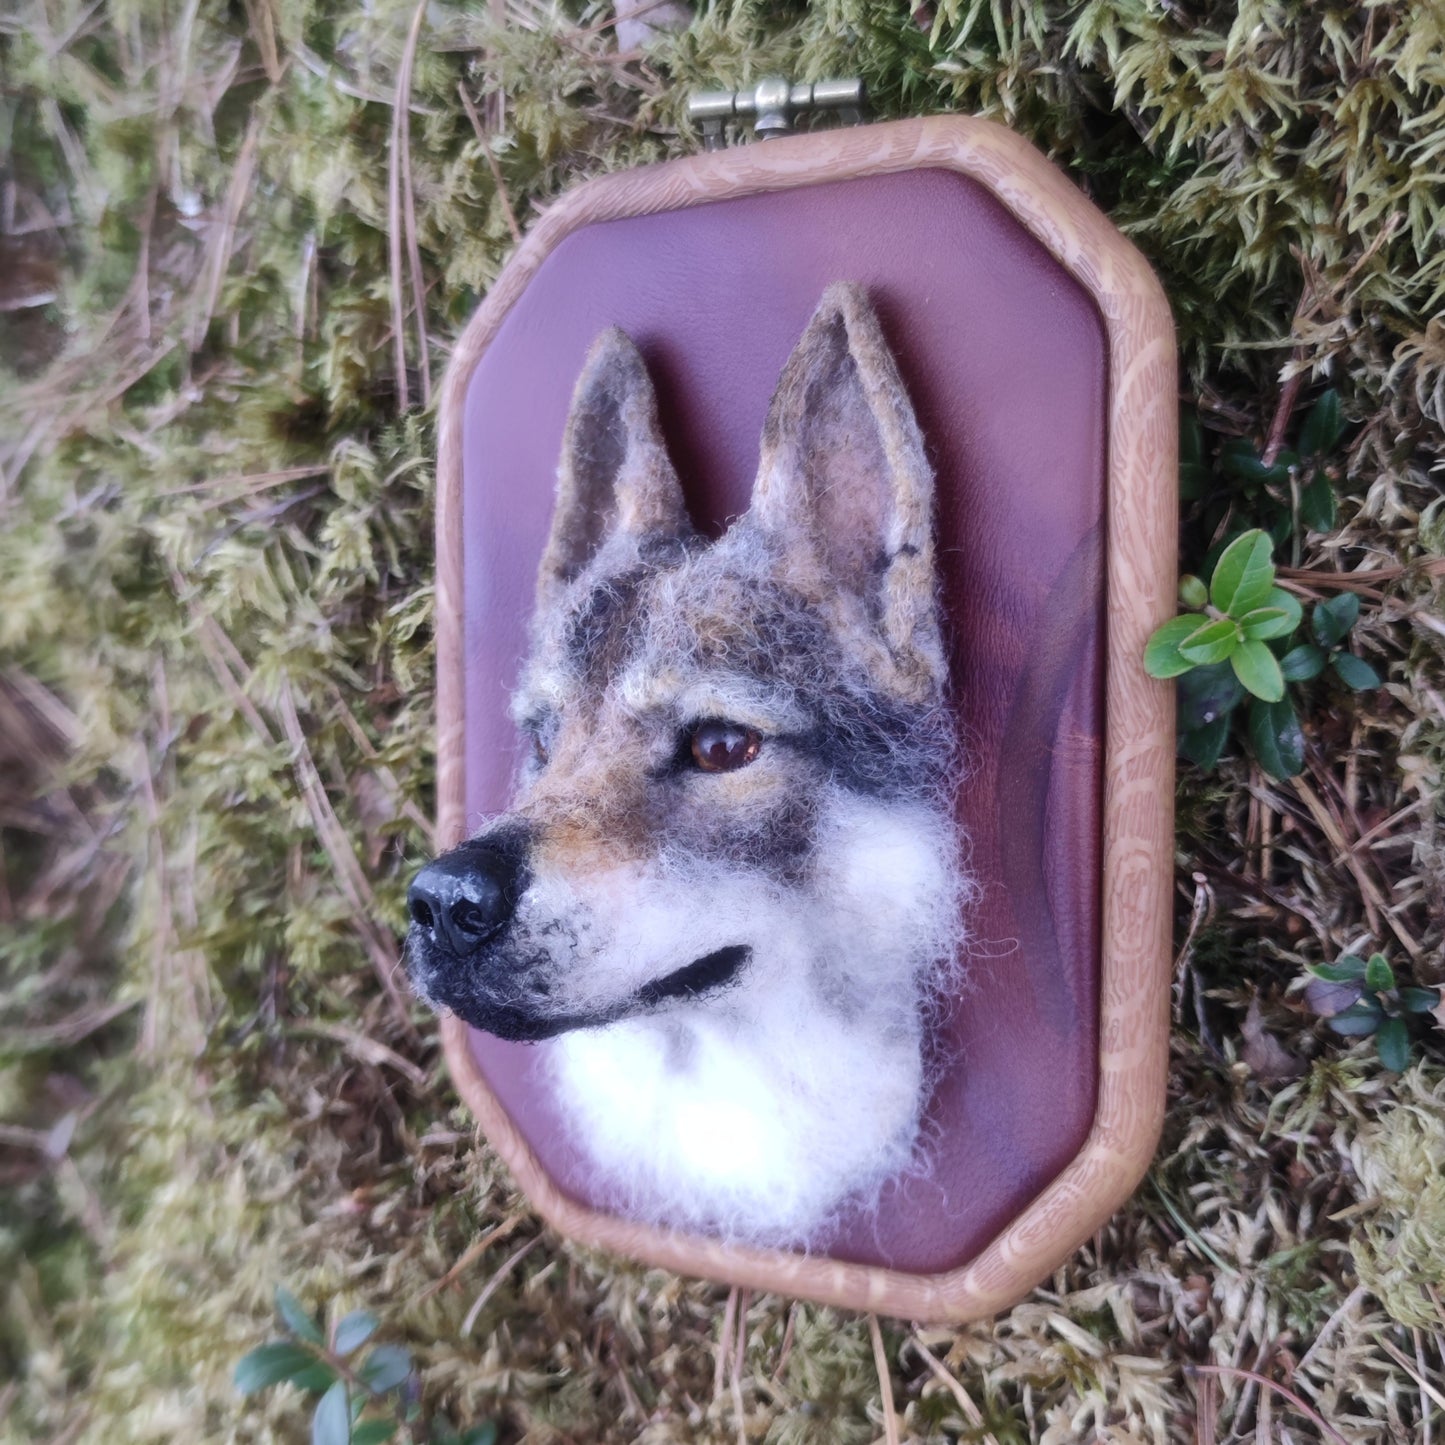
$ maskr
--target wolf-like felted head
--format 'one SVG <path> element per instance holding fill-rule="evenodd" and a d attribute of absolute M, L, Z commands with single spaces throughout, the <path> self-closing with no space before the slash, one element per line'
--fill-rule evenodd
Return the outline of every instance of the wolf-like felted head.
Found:
<path fill-rule="evenodd" d="M 637 348 L 616 328 L 600 336 L 582 369 L 563 441 L 556 512 L 540 571 L 531 652 L 512 705 L 531 750 L 510 811 L 422 871 L 412 888 L 408 960 L 419 992 L 476 1027 L 512 1040 L 551 1041 L 552 1077 L 576 1136 L 622 1209 L 644 1217 L 770 1242 L 811 1243 L 845 1200 L 874 1190 L 912 1157 L 924 1084 L 922 1019 L 931 982 L 957 946 L 960 887 L 949 787 L 954 748 L 935 598 L 931 475 L 914 415 L 862 289 L 843 283 L 829 288 L 786 365 L 767 415 L 751 509 L 714 543 L 694 531 L 660 433 L 655 396 Z"/>

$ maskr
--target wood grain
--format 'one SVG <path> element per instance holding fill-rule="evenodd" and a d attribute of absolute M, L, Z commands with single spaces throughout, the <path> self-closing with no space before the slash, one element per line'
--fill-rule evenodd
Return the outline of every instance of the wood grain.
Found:
<path fill-rule="evenodd" d="M 982 184 L 1092 294 L 1106 325 L 1110 361 L 1104 803 L 1098 1106 L 1092 1128 L 1078 1154 L 1026 1209 L 968 1264 L 945 1273 L 924 1275 L 735 1245 L 635 1223 L 581 1206 L 557 1189 L 490 1090 L 470 1050 L 467 1025 L 449 1016 L 441 1025 L 446 1055 L 458 1089 L 542 1216 L 570 1238 L 679 1272 L 918 1321 L 963 1321 L 986 1317 L 1016 1302 L 1094 1232 L 1131 1193 L 1150 1163 L 1162 1121 L 1167 1054 L 1173 817 L 1174 691 L 1144 675 L 1141 659 L 1148 634 L 1174 611 L 1177 502 L 1177 380 L 1172 320 L 1162 291 L 1142 257 L 1066 178 L 1021 138 L 995 124 L 964 117 L 935 117 L 794 137 L 695 157 L 592 181 L 563 197 L 535 225 L 459 339 L 442 391 L 437 515 L 438 837 L 445 843 L 464 836 L 462 429 L 466 390 L 474 367 L 545 257 L 570 233 L 597 222 L 682 208 L 721 199 L 927 167 L 954 170 Z"/>

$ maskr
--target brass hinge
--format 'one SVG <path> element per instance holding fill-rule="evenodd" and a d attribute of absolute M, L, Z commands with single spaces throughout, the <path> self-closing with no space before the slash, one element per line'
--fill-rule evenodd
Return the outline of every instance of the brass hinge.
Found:
<path fill-rule="evenodd" d="M 792 133 L 796 119 L 822 112 L 836 113 L 843 124 L 860 124 L 863 119 L 865 88 L 860 78 L 791 84 L 784 77 L 766 77 L 750 90 L 698 92 L 688 102 L 688 116 L 700 126 L 705 150 L 721 149 L 726 145 L 725 124 L 732 119 L 749 120 L 760 140 Z"/>

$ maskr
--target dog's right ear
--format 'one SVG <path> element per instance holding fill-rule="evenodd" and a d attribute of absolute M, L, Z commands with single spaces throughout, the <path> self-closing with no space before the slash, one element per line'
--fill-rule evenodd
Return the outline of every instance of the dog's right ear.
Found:
<path fill-rule="evenodd" d="M 614 326 L 599 336 L 588 354 L 574 393 L 564 435 L 552 527 L 539 571 L 538 592 L 543 601 L 578 576 L 608 540 L 618 537 L 635 543 L 639 555 L 650 540 L 681 540 L 692 533 L 675 470 L 668 457 L 660 428 L 655 393 L 640 352 L 626 334 Z"/>

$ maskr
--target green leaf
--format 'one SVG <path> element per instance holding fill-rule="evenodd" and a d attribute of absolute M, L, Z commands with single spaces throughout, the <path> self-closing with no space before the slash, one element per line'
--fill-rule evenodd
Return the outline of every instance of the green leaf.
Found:
<path fill-rule="evenodd" d="M 1246 695 L 1228 662 L 1197 668 L 1181 677 L 1178 683 L 1179 725 L 1181 732 L 1190 732 L 1207 726 L 1228 715 Z"/>
<path fill-rule="evenodd" d="M 1239 627 L 1245 639 L 1266 640 L 1285 635 L 1294 627 L 1289 614 L 1282 609 L 1265 607 L 1255 609 L 1239 619 Z"/>
<path fill-rule="evenodd" d="M 360 1422 L 353 1427 L 351 1434 L 352 1445 L 382 1445 L 394 1437 L 399 1427 L 398 1421 L 377 1419 Z"/>
<path fill-rule="evenodd" d="M 1358 620 L 1360 605 L 1359 597 L 1355 593 L 1345 592 L 1328 601 L 1316 604 L 1312 614 L 1311 625 L 1316 640 L 1324 649 L 1331 649 L 1339 645 Z"/>
<path fill-rule="evenodd" d="M 1195 611 L 1201 611 L 1208 604 L 1208 589 L 1201 579 L 1196 576 L 1186 574 L 1180 577 L 1178 593 L 1182 605 Z"/>
<path fill-rule="evenodd" d="M 1144 657 L 1145 670 L 1152 678 L 1167 679 L 1180 675 L 1196 665 L 1179 655 L 1178 643 L 1197 630 L 1203 619 L 1195 614 L 1171 619 L 1154 632 L 1146 646 Z"/>
<path fill-rule="evenodd" d="M 316 1363 L 316 1357 L 308 1350 L 289 1341 L 273 1341 L 254 1349 L 242 1358 L 235 1367 L 233 1379 L 237 1389 L 244 1395 L 250 1395 L 265 1387 L 284 1381 L 293 1381 Z"/>
<path fill-rule="evenodd" d="M 358 1373 L 363 1382 L 375 1393 L 384 1393 L 402 1384 L 412 1372 L 412 1362 L 408 1351 L 397 1345 L 381 1345 L 374 1348 L 361 1366 Z"/>
<path fill-rule="evenodd" d="M 1398 991 L 1402 1006 L 1410 1013 L 1425 1013 L 1432 1012 L 1439 1006 L 1441 998 L 1441 989 L 1434 987 L 1405 986 Z"/>
<path fill-rule="evenodd" d="M 1317 677 L 1326 665 L 1327 656 L 1320 648 L 1311 643 L 1303 643 L 1286 653 L 1280 662 L 1281 672 L 1286 682 L 1304 681 Z"/>
<path fill-rule="evenodd" d="M 1332 452 L 1343 436 L 1345 429 L 1338 392 L 1332 388 L 1322 393 L 1309 412 L 1301 431 L 1299 441 L 1299 453 L 1306 457 L 1316 457 Z"/>
<path fill-rule="evenodd" d="M 1273 585 L 1274 569 L 1271 559 L 1272 546 L 1267 534 L 1253 528 L 1234 540 L 1221 555 L 1213 573 L 1210 590 L 1212 604 L 1221 612 L 1237 618 L 1245 613 L 1265 604 Z"/>
<path fill-rule="evenodd" d="M 1331 479 L 1321 470 L 1300 492 L 1300 517 L 1308 529 L 1320 533 L 1328 533 L 1334 530 L 1337 520 L 1337 508 Z"/>
<path fill-rule="evenodd" d="M 492 1422 L 486 1422 L 480 1425 L 469 1428 L 461 1437 L 460 1445 L 495 1445 L 497 1438 L 497 1426 Z"/>
<path fill-rule="evenodd" d="M 1205 495 L 1210 479 L 1210 471 L 1207 465 L 1197 462 L 1182 461 L 1180 466 L 1179 487 L 1179 496 L 1181 501 L 1186 502 L 1196 501 Z"/>
<path fill-rule="evenodd" d="M 1212 621 L 1207 621 L 1178 644 L 1178 654 L 1193 665 L 1206 665 L 1225 661 L 1230 658 L 1243 640 L 1238 623 L 1227 617 Z"/>
<path fill-rule="evenodd" d="M 1375 1033 L 1384 1017 L 1383 1011 L 1377 1001 L 1372 998 L 1366 998 L 1328 1019 L 1327 1026 L 1336 1033 L 1348 1037 L 1362 1037 Z"/>
<path fill-rule="evenodd" d="M 1376 992 L 1382 992 L 1394 989 L 1396 985 L 1394 972 L 1383 954 L 1377 952 L 1371 955 L 1366 964 L 1365 983 L 1368 988 Z"/>
<path fill-rule="evenodd" d="M 313 1415 L 311 1437 L 312 1445 L 350 1445 L 351 1435 L 351 1418 L 346 1383 L 339 1379 L 322 1397 Z"/>
<path fill-rule="evenodd" d="M 1274 639 L 1286 636 L 1298 627 L 1302 619 L 1302 609 L 1298 600 L 1282 588 L 1271 588 L 1264 605 L 1242 616 L 1239 620 L 1246 637 L 1261 640 Z"/>
<path fill-rule="evenodd" d="M 1240 683 L 1255 696 L 1267 702 L 1278 702 L 1284 695 L 1284 683 L 1279 664 L 1270 650 L 1263 642 L 1245 639 L 1230 656 L 1229 661 Z"/>
<path fill-rule="evenodd" d="M 319 1347 L 325 1346 L 325 1337 L 319 1324 L 305 1309 L 294 1294 L 282 1285 L 275 1291 L 275 1302 L 278 1315 L 287 1329 L 299 1338 Z"/>
<path fill-rule="evenodd" d="M 294 1376 L 292 1382 L 299 1388 L 309 1393 L 322 1393 L 334 1383 L 338 1377 L 336 1370 L 322 1359 L 316 1359 L 309 1368 Z"/>
<path fill-rule="evenodd" d="M 374 1333 L 378 1326 L 378 1320 L 366 1311 L 356 1311 L 347 1314 L 336 1324 L 333 1346 L 336 1353 L 345 1356 L 357 1349 Z"/>
<path fill-rule="evenodd" d="M 1355 691 L 1372 689 L 1380 686 L 1382 681 L 1377 672 L 1369 663 L 1349 652 L 1337 652 L 1331 656 L 1330 663 L 1335 672 L 1346 685 Z"/>
<path fill-rule="evenodd" d="M 1288 470 L 1277 462 L 1274 466 L 1266 467 L 1252 443 L 1243 437 L 1227 442 L 1220 450 L 1220 462 L 1225 471 L 1257 486 L 1269 482 L 1278 482 L 1287 479 Z"/>
<path fill-rule="evenodd" d="M 1379 1027 L 1376 1038 L 1377 1052 L 1382 1063 L 1386 1068 L 1398 1073 L 1404 1072 L 1409 1065 L 1411 1052 L 1408 1028 L 1402 1019 L 1390 1018 Z"/>
<path fill-rule="evenodd" d="M 1355 955 L 1344 955 L 1334 964 L 1308 965 L 1309 972 L 1320 978 L 1333 982 L 1351 982 L 1365 979 L 1367 967 L 1365 960 Z"/>
<path fill-rule="evenodd" d="M 1226 714 L 1199 728 L 1187 730 L 1179 735 L 1178 750 L 1181 755 L 1204 771 L 1209 771 L 1217 764 L 1226 744 L 1229 732 L 1230 717 Z"/>
<path fill-rule="evenodd" d="M 1364 991 L 1363 982 L 1330 982 L 1314 976 L 1307 981 L 1304 995 L 1307 1006 L 1315 1013 L 1326 1018 L 1337 1015 L 1359 1002 Z"/>
<path fill-rule="evenodd" d="M 1292 704 L 1287 698 L 1272 702 L 1255 699 L 1251 704 L 1249 715 L 1249 732 L 1251 747 L 1260 766 L 1275 779 L 1283 780 L 1298 775 L 1304 768 L 1304 738 Z"/>

